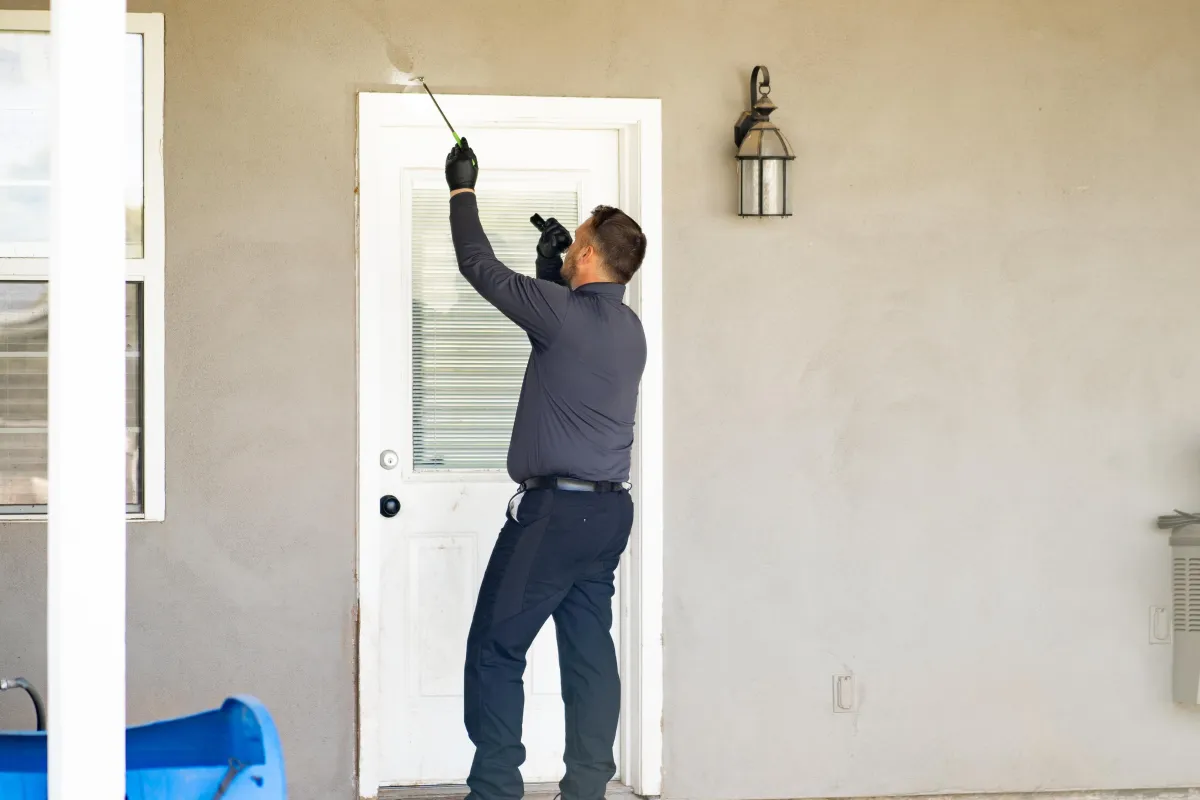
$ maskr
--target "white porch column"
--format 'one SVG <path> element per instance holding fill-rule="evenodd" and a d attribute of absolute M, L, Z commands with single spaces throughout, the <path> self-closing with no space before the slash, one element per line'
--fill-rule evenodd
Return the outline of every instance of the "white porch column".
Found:
<path fill-rule="evenodd" d="M 48 625 L 49 787 L 51 800 L 120 800 L 124 797 L 125 657 L 125 432 L 123 135 L 125 0 L 51 0 L 51 29 L 55 91 L 52 142 L 52 240 L 50 273 Z"/>

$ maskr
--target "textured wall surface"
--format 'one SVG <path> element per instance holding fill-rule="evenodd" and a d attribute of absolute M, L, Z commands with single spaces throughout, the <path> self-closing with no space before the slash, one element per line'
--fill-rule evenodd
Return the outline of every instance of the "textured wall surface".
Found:
<path fill-rule="evenodd" d="M 450 7 L 400 0 L 166 0 L 130 6 L 166 12 L 168 522 L 129 527 L 129 705 L 133 721 L 210 706 L 232 689 L 258 693 L 279 717 L 297 800 L 351 797 L 354 771 L 355 339 L 354 92 L 386 88 L 394 65 L 413 66 L 444 93 L 662 97 L 664 114 L 667 448 L 665 789 L 670 798 L 745 798 L 1200 785 L 1200 718 L 1170 705 L 1168 648 L 1147 645 L 1147 607 L 1170 604 L 1165 541 L 1148 523 L 1173 506 L 1200 505 L 1200 271 L 1200 4 L 1189 0 L 614 0 L 608 3 L 462 0 Z M 798 150 L 795 219 L 760 223 L 736 219 L 731 134 L 754 63 L 770 66 L 780 122 Z M 44 529 L 6 524 L 0 531 L 0 672 L 44 680 Z M 859 713 L 831 714 L 830 676 L 848 670 L 859 677 Z M 23 701 L 4 696 L 0 724 L 25 724 Z"/>

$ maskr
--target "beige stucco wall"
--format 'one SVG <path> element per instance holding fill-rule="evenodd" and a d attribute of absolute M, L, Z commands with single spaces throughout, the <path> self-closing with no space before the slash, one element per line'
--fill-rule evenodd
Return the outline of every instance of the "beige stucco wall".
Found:
<path fill-rule="evenodd" d="M 440 91 L 663 98 L 667 302 L 666 793 L 675 799 L 1200 785 L 1200 717 L 1170 706 L 1168 648 L 1147 645 L 1147 607 L 1169 603 L 1165 541 L 1147 523 L 1175 505 L 1200 505 L 1200 271 L 1200 4 L 1192 0 L 773 0 L 578 3 L 463 0 L 452 5 L 378 0 L 137 1 L 130 9 L 166 11 L 168 522 L 129 528 L 129 701 L 132 720 L 196 710 L 235 690 L 259 694 L 277 715 L 288 751 L 295 800 L 352 795 L 355 457 L 354 92 L 385 87 L 394 57 L 409 57 Z M 781 123 L 799 150 L 796 218 L 759 224 L 734 217 L 730 131 L 755 62 L 770 66 Z M 0 530 L 0 673 L 23 672 L 44 684 L 44 531 L 11 524 Z M 830 675 L 846 669 L 860 676 L 860 713 L 830 713 Z M 22 702 L 4 697 L 0 725 L 24 723 Z"/>

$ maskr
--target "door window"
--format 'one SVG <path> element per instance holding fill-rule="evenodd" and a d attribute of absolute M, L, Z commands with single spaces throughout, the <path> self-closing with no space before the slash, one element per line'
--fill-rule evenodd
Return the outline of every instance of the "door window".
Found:
<path fill-rule="evenodd" d="M 447 212 L 447 191 L 444 187 L 414 186 L 412 193 L 412 335 L 413 471 L 503 471 L 520 388 L 530 349 L 527 336 L 485 300 L 460 276 L 452 243 Z M 572 232 L 580 219 L 580 194 L 578 188 L 521 188 L 490 188 L 479 196 L 480 219 L 498 258 L 512 269 L 533 276 L 538 232 L 529 221 L 533 213 L 556 218 Z"/>

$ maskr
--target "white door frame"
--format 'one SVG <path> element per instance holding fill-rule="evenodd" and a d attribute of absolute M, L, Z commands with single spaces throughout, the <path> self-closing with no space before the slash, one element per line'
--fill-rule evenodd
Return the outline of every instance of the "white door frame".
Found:
<path fill-rule="evenodd" d="M 663 475 L 664 465 L 661 102 L 655 99 L 563 98 L 446 95 L 438 100 L 462 136 L 479 127 L 609 129 L 619 132 L 621 207 L 639 221 L 649 241 L 645 259 L 629 298 L 642 319 L 649 349 L 639 398 L 638 429 L 633 468 L 637 514 L 628 558 L 622 561 L 622 624 L 621 661 L 623 668 L 622 780 L 641 796 L 661 795 L 663 679 L 662 611 L 663 607 Z M 360 798 L 376 798 L 380 774 L 380 683 L 381 521 L 375 470 L 379 470 L 381 377 L 379 373 L 380 322 L 377 304 L 362 301 L 379 293 L 381 260 L 379 243 L 362 234 L 363 208 L 373 206 L 380 181 L 390 178 L 363 173 L 382 143 L 384 129 L 402 126 L 440 126 L 444 124 L 426 95 L 363 92 L 358 102 L 358 434 L 358 781 Z M 452 142 L 447 131 L 447 151 Z"/>

